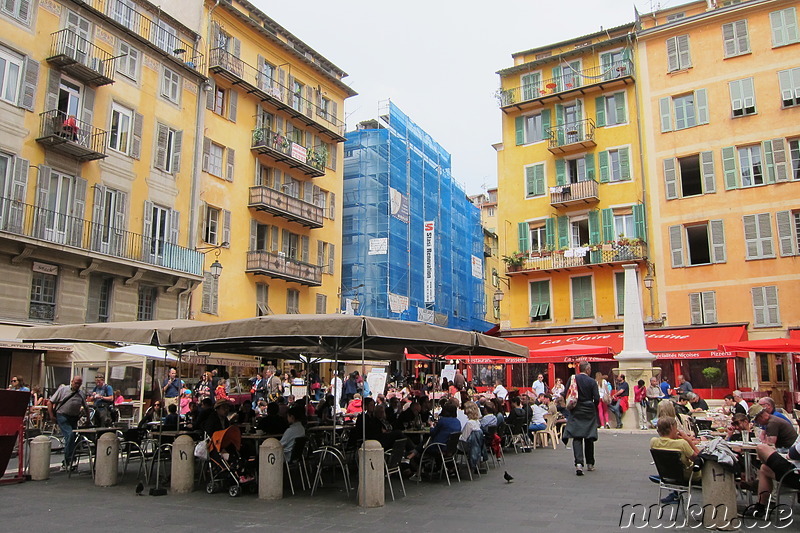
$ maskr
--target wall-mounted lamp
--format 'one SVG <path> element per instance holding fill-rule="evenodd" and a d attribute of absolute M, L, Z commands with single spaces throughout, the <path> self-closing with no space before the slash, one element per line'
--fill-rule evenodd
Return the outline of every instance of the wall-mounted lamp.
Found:
<path fill-rule="evenodd" d="M 215 280 L 220 278 L 223 266 L 219 261 L 220 249 L 229 247 L 229 243 L 227 241 L 218 245 L 214 245 L 201 247 L 196 247 L 195 250 L 200 252 L 204 255 L 211 251 L 215 251 L 215 261 L 210 266 L 210 272 Z"/>

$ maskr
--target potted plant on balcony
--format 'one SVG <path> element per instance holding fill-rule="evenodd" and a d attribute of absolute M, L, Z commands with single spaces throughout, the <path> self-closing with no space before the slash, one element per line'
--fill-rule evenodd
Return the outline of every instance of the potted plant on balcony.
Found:
<path fill-rule="evenodd" d="M 517 251 L 510 255 L 506 255 L 502 256 L 502 260 L 507 266 L 507 270 L 512 272 L 521 270 L 525 263 L 529 255 L 525 252 L 521 252 Z"/>

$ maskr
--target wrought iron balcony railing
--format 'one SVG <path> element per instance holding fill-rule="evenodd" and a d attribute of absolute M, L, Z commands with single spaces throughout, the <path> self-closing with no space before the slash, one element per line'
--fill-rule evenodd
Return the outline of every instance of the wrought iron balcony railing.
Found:
<path fill-rule="evenodd" d="M 95 45 L 90 41 L 70 29 L 66 28 L 51 34 L 51 47 L 50 56 L 46 59 L 49 63 L 82 82 L 95 87 L 110 84 L 114 82 L 113 78 L 115 69 L 113 56 Z"/>
<path fill-rule="evenodd" d="M 288 258 L 282 252 L 254 251 L 247 251 L 247 272 L 264 275 L 309 286 L 320 286 L 322 279 L 322 270 L 320 266 Z"/>
<path fill-rule="evenodd" d="M 319 228 L 323 226 L 323 209 L 320 207 L 266 186 L 255 186 L 250 188 L 249 199 L 249 206 L 259 209 L 312 228 Z"/>
<path fill-rule="evenodd" d="M 203 256 L 200 252 L 171 243 L 163 239 L 138 234 L 40 207 L 13 200 L 9 198 L 0 197 L 0 233 L 12 234 L 56 245 L 70 247 L 83 251 L 89 251 L 112 257 L 153 265 L 196 276 L 202 276 L 203 264 Z"/>
<path fill-rule="evenodd" d="M 592 147 L 597 145 L 594 139 L 595 129 L 595 121 L 591 118 L 584 119 L 548 128 L 549 135 L 548 146 L 548 150 L 554 153 L 562 153 L 574 150 L 578 150 Z"/>
<path fill-rule="evenodd" d="M 285 163 L 292 168 L 296 168 L 313 177 L 324 176 L 327 156 L 326 150 L 321 147 L 317 149 L 309 148 L 291 140 L 284 134 L 265 128 L 258 128 L 252 131 L 252 142 L 251 149 L 259 153 L 269 156 L 275 160 Z"/>
<path fill-rule="evenodd" d="M 594 265 L 622 262 L 642 261 L 647 259 L 647 248 L 645 243 L 620 244 L 617 242 L 600 245 L 550 252 L 531 252 L 521 265 L 510 265 L 506 267 L 508 274 L 536 271 L 544 271 L 570 269 Z"/>
<path fill-rule="evenodd" d="M 571 205 L 580 204 L 582 205 L 599 201 L 598 192 L 598 183 L 593 180 L 586 180 L 575 183 L 571 183 L 561 186 L 550 187 L 550 204 L 555 207 L 566 207 Z"/>
<path fill-rule="evenodd" d="M 37 142 L 53 150 L 75 158 L 81 162 L 105 158 L 107 131 L 94 127 L 90 124 L 58 110 L 50 110 L 40 114 L 40 133 Z"/>

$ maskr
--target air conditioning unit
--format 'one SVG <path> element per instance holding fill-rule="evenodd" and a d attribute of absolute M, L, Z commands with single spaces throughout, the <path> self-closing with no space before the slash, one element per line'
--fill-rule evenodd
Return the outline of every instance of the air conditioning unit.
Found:
<path fill-rule="evenodd" d="M 96 57 L 90 58 L 89 67 L 94 71 L 102 73 L 104 72 L 104 60 Z"/>

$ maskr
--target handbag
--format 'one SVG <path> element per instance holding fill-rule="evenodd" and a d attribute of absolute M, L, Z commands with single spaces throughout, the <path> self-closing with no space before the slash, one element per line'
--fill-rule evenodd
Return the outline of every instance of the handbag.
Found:
<path fill-rule="evenodd" d="M 574 375 L 570 377 L 570 382 L 566 398 L 566 405 L 567 409 L 572 410 L 576 407 L 578 400 L 578 394 L 577 381 Z"/>

